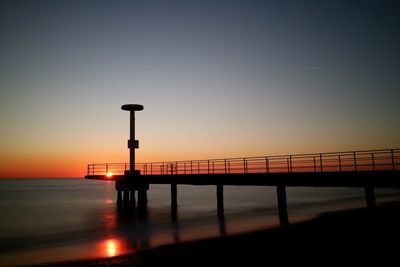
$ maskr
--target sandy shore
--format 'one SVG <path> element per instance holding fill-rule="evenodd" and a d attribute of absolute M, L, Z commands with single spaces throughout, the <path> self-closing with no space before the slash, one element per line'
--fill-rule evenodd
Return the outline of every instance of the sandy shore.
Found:
<path fill-rule="evenodd" d="M 109 266 L 214 266 L 266 266 L 271 263 L 282 264 L 302 264 L 320 266 L 343 264 L 379 264 L 379 266 L 386 266 L 393 265 L 398 259 L 400 236 L 400 201 L 380 205 L 374 212 L 363 209 L 327 213 L 309 221 L 291 225 L 284 229 L 276 228 L 242 234 L 162 246 L 154 249 L 145 250 L 135 254 L 121 256 L 109 259 L 82 262 L 68 263 L 56 266 L 73 266 L 86 267 Z"/>

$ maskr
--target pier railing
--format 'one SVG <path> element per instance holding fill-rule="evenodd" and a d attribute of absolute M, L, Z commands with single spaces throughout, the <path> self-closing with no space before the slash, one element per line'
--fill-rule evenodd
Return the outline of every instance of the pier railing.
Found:
<path fill-rule="evenodd" d="M 386 149 L 384 150 L 373 150 L 323 153 L 302 154 L 235 158 L 196 160 L 190 160 L 161 162 L 137 163 L 136 168 L 143 175 L 178 175 L 201 174 L 269 173 L 311 172 L 347 172 L 370 171 L 400 171 L 400 149 Z M 124 171 L 129 170 L 129 163 L 98 163 L 87 165 L 87 176 L 106 175 L 104 176 L 124 175 Z"/>

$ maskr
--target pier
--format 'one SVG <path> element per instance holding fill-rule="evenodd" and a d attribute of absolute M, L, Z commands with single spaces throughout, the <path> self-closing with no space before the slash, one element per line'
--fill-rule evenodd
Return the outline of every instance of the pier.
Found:
<path fill-rule="evenodd" d="M 288 223 L 286 187 L 357 187 L 365 189 L 366 206 L 372 210 L 376 207 L 374 188 L 400 188 L 400 149 L 391 149 L 317 153 L 271 156 L 271 155 L 252 157 L 233 158 L 140 163 L 135 163 L 135 149 L 139 148 L 139 141 L 135 139 L 135 111 L 144 110 L 143 106 L 135 104 L 121 106 L 123 110 L 130 111 L 130 139 L 127 146 L 130 150 L 130 163 L 97 163 L 88 165 L 86 179 L 115 181 L 115 186 L 117 193 L 117 205 L 122 206 L 136 205 L 136 196 L 137 192 L 137 206 L 145 205 L 147 201 L 147 192 L 152 184 L 166 184 L 171 186 L 171 211 L 175 214 L 178 204 L 177 198 L 178 192 L 177 185 L 216 185 L 216 203 L 219 217 L 223 216 L 224 211 L 223 186 L 271 186 L 276 187 L 280 224 L 285 227 Z"/>

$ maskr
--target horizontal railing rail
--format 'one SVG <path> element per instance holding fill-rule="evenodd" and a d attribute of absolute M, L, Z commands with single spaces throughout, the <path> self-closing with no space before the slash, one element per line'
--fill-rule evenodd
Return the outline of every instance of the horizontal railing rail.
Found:
<path fill-rule="evenodd" d="M 371 150 L 340 152 L 318 153 L 287 155 L 234 158 L 199 160 L 190 160 L 161 162 L 139 163 L 135 164 L 136 168 L 143 175 L 166 175 L 211 174 L 268 173 L 312 172 L 346 172 L 369 171 L 400 171 L 400 149 L 384 149 L 382 150 Z M 123 175 L 130 167 L 130 163 L 98 163 L 94 164 L 89 164 L 87 168 L 87 176 L 103 176 Z"/>

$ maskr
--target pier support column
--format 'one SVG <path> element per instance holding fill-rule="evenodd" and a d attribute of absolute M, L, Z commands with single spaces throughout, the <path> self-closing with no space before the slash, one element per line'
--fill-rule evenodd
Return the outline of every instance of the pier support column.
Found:
<path fill-rule="evenodd" d="M 130 206 L 134 207 L 136 203 L 135 194 L 135 190 L 130 190 Z"/>
<path fill-rule="evenodd" d="M 117 206 L 122 206 L 122 192 L 121 190 L 117 190 Z"/>
<path fill-rule="evenodd" d="M 124 206 L 128 206 L 129 204 L 129 190 L 123 190 L 123 202 Z"/>
<path fill-rule="evenodd" d="M 138 194 L 138 200 L 137 207 L 139 218 L 143 219 L 146 218 L 147 218 L 147 189 L 142 186 L 137 190 Z"/>
<path fill-rule="evenodd" d="M 173 213 L 176 212 L 177 208 L 177 184 L 171 184 L 171 208 Z"/>
<path fill-rule="evenodd" d="M 278 185 L 277 188 L 277 193 L 278 205 L 280 224 L 283 228 L 284 227 L 288 225 L 287 203 L 286 195 L 286 191 L 285 186 L 281 185 Z"/>
<path fill-rule="evenodd" d="M 219 184 L 218 186 L 217 184 L 217 207 L 218 217 L 219 219 L 223 219 L 224 217 L 224 207 L 223 190 L 223 185 Z"/>
<path fill-rule="evenodd" d="M 147 190 L 145 189 L 139 189 L 138 192 L 138 205 L 145 205 L 147 202 Z"/>
<path fill-rule="evenodd" d="M 376 202 L 375 197 L 374 187 L 370 186 L 366 186 L 365 188 L 365 192 L 367 208 L 370 210 L 375 210 L 376 206 Z"/>

